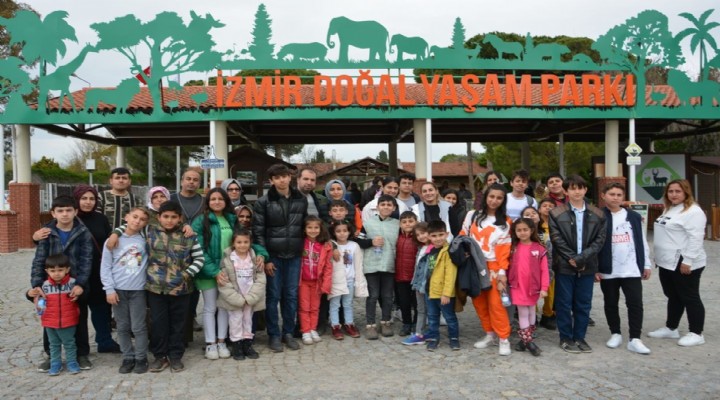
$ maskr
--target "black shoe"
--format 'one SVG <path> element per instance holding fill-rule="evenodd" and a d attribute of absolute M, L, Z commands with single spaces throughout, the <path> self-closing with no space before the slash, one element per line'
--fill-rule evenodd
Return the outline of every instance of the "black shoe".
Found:
<path fill-rule="evenodd" d="M 524 342 L 521 339 L 514 347 L 515 350 L 519 352 L 523 352 L 526 350 L 526 346 Z"/>
<path fill-rule="evenodd" d="M 592 353 L 592 349 L 587 342 L 583 339 L 582 339 L 575 342 L 577 346 L 582 353 Z"/>
<path fill-rule="evenodd" d="M 531 341 L 524 345 L 531 354 L 536 357 L 541 355 L 542 351 L 533 341 Z"/>
<path fill-rule="evenodd" d="M 590 317 L 588 321 L 588 326 L 594 327 L 596 324 L 596 322 Z"/>
<path fill-rule="evenodd" d="M 169 365 L 169 363 L 166 357 L 159 357 L 161 358 L 156 358 L 149 366 L 149 371 L 155 373 L 160 372 L 166 369 Z"/>
<path fill-rule="evenodd" d="M 556 323 L 556 319 L 553 315 L 553 317 L 549 317 L 543 316 L 540 321 L 539 325 L 546 329 L 551 330 L 556 330 L 557 328 Z"/>
<path fill-rule="evenodd" d="M 242 349 L 243 354 L 249 359 L 258 359 L 259 357 L 259 353 L 253 349 L 253 343 L 252 339 L 245 339 L 240 342 Z"/>
<path fill-rule="evenodd" d="M 40 372 L 47 373 L 50 369 L 51 364 L 50 359 L 46 359 L 38 366 L 37 371 Z"/>
<path fill-rule="evenodd" d="M 170 363 L 171 372 L 176 373 L 176 372 L 180 372 L 184 370 L 184 365 L 181 359 L 171 359 L 169 363 Z"/>
<path fill-rule="evenodd" d="M 143 374 L 147 372 L 149 367 L 147 359 L 141 359 L 135 361 L 135 365 L 133 371 L 133 373 L 138 374 Z"/>
<path fill-rule="evenodd" d="M 280 337 L 270 337 L 269 340 L 268 346 L 272 352 L 279 353 L 279 352 L 283 352 L 284 350 Z"/>
<path fill-rule="evenodd" d="M 564 350 L 566 352 L 575 354 L 579 354 L 581 351 L 580 349 L 575 342 L 569 339 L 560 339 L 560 345 L 559 343 L 560 348 Z"/>
<path fill-rule="evenodd" d="M 240 361 L 245 359 L 245 355 L 242 349 L 241 345 L 242 341 L 238 341 L 236 342 L 232 342 L 231 345 L 231 355 L 234 360 L 236 360 Z"/>
<path fill-rule="evenodd" d="M 93 365 L 90 361 L 87 355 L 83 356 L 77 356 L 77 361 L 81 370 L 88 370 L 92 369 Z"/>
<path fill-rule="evenodd" d="M 97 352 L 100 353 L 114 353 L 116 354 L 121 353 L 120 345 L 113 341 L 109 346 L 98 346 L 98 348 Z"/>
<path fill-rule="evenodd" d="M 436 350 L 438 347 L 438 342 L 439 341 L 430 339 L 431 340 L 426 340 L 426 348 L 427 350 L 432 352 Z"/>
<path fill-rule="evenodd" d="M 460 350 L 461 349 L 459 339 L 455 338 L 451 339 L 450 340 L 450 346 L 451 350 L 456 351 Z"/>
<path fill-rule="evenodd" d="M 403 324 L 403 325 L 399 333 L 400 336 L 409 336 L 412 332 L 412 325 L 408 324 Z"/>
<path fill-rule="evenodd" d="M 133 371 L 133 370 L 135 366 L 135 360 L 133 359 L 124 359 L 118 371 L 121 374 L 127 374 Z"/>
<path fill-rule="evenodd" d="M 299 344 L 298 343 L 295 339 L 292 334 L 285 334 L 282 340 L 290 350 L 299 350 L 300 348 Z"/>

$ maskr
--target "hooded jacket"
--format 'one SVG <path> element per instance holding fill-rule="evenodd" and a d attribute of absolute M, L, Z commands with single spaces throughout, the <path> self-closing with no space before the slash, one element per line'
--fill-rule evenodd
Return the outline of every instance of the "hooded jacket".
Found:
<path fill-rule="evenodd" d="M 307 198 L 294 188 L 289 188 L 290 197 L 285 198 L 278 193 L 277 189 L 273 186 L 269 190 L 267 194 L 256 201 L 254 207 L 252 230 L 254 241 L 265 248 L 271 256 L 286 259 L 298 257 L 302 254 L 304 239 L 304 220 L 307 215 Z"/>
<path fill-rule="evenodd" d="M 231 311 L 240 310 L 246 304 L 252 306 L 253 312 L 261 311 L 265 309 L 266 276 L 263 268 L 254 268 L 253 273 L 253 283 L 249 292 L 245 295 L 241 294 L 237 281 L 237 277 L 234 265 L 230 255 L 233 251 L 232 248 L 227 248 L 224 252 L 224 257 L 222 261 L 222 269 L 227 275 L 230 283 L 227 285 L 219 286 L 219 296 L 217 300 L 218 307 Z M 255 253 L 251 248 L 250 253 L 251 259 L 255 260 Z"/>

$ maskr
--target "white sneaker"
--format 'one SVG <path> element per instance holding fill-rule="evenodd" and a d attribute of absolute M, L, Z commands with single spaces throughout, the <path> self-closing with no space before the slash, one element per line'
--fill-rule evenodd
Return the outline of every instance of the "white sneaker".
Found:
<path fill-rule="evenodd" d="M 508 339 L 500 339 L 499 342 L 499 355 L 504 356 L 509 356 L 511 353 L 510 343 Z"/>
<path fill-rule="evenodd" d="M 322 341 L 322 339 L 320 336 L 317 331 L 313 330 L 310 333 L 312 339 L 314 343 L 317 343 Z"/>
<path fill-rule="evenodd" d="M 219 356 L 219 358 L 224 359 L 230 358 L 231 354 L 227 347 L 225 342 L 219 342 L 217 345 L 217 352 Z"/>
<path fill-rule="evenodd" d="M 498 337 L 493 334 L 486 334 L 486 336 L 480 340 L 476 342 L 475 341 L 474 347 L 478 349 L 482 349 L 486 348 L 491 345 L 497 345 L 498 343 L 497 338 Z"/>
<path fill-rule="evenodd" d="M 622 335 L 620 334 L 612 334 L 610 338 L 606 343 L 607 348 L 618 348 L 622 343 Z M 630 344 L 629 342 L 628 347 L 629 349 Z"/>
<path fill-rule="evenodd" d="M 219 355 L 217 345 L 215 344 L 211 344 L 206 346 L 205 357 L 210 360 L 215 360 L 219 359 Z"/>
<path fill-rule="evenodd" d="M 678 345 L 687 347 L 692 346 L 701 345 L 705 343 L 703 335 L 699 335 L 693 332 L 689 332 L 678 341 Z"/>
<path fill-rule="evenodd" d="M 651 353 L 650 349 L 647 348 L 638 337 L 630 340 L 627 345 L 627 349 L 632 352 L 645 355 Z"/>
<path fill-rule="evenodd" d="M 303 333 L 302 336 L 302 340 L 303 344 L 307 345 L 311 345 L 314 343 L 311 333 L 307 332 L 309 333 Z"/>
<path fill-rule="evenodd" d="M 680 336 L 678 329 L 672 330 L 666 327 L 663 327 L 648 333 L 648 336 L 654 338 L 665 338 L 678 339 Z"/>

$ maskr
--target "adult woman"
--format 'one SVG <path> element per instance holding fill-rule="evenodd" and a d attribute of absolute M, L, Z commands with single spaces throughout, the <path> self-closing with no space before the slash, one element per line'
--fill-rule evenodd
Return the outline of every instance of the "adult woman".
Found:
<path fill-rule="evenodd" d="M 226 191 L 231 201 L 233 207 L 237 213 L 239 206 L 248 204 L 243 194 L 242 187 L 240 183 L 237 179 L 225 179 L 221 184 L 221 188 Z"/>
<path fill-rule="evenodd" d="M 511 245 L 510 229 L 511 221 L 506 215 L 506 190 L 501 184 L 495 183 L 485 191 L 481 209 L 468 212 L 462 226 L 460 234 L 469 236 L 477 242 L 485 257 L 491 275 L 492 289 L 483 292 L 478 296 L 473 298 L 473 304 L 477 314 L 486 333 L 485 337 L 474 344 L 474 348 L 485 348 L 499 339 L 499 354 L 504 356 L 511 355 L 509 339 L 511 331 L 508 315 L 505 308 L 502 304 L 500 293 L 507 288 L 507 281 L 506 272 L 508 268 Z"/>
<path fill-rule="evenodd" d="M 424 182 L 421 186 L 421 201 L 413 206 L 412 210 L 418 218 L 418 222 L 444 221 L 447 230 L 450 234 L 448 237 L 448 241 L 452 240 L 451 226 L 454 224 L 451 222 L 457 219 L 455 211 L 450 203 L 441 198 L 437 186 L 432 182 Z"/>
<path fill-rule="evenodd" d="M 484 197 L 484 192 L 492 185 L 500 182 L 500 176 L 497 172 L 493 171 L 487 171 L 484 177 L 483 186 L 480 191 L 476 194 L 474 204 L 473 206 L 475 210 L 480 210 L 482 207 L 482 201 Z"/>
<path fill-rule="evenodd" d="M 656 264 L 659 268 L 660 281 L 665 295 L 668 299 L 666 325 L 648 334 L 649 337 L 679 339 L 678 327 L 683 313 L 687 310 L 689 332 L 677 342 L 681 346 L 693 346 L 705 343 L 702 333 L 704 328 L 705 310 L 699 292 L 700 278 L 707 260 L 703 244 L 706 226 L 706 217 L 702 209 L 695 203 L 688 180 L 677 179 L 670 182 L 665 189 L 663 199 L 665 208 L 661 216 L 656 219 L 654 226 L 654 252 Z"/>
<path fill-rule="evenodd" d="M 345 184 L 341 180 L 337 179 L 333 179 L 328 182 L 325 187 L 324 192 L 325 196 L 329 201 L 336 200 L 342 200 L 346 202 L 348 211 L 347 220 L 351 221 L 355 223 L 355 205 L 346 199 L 347 190 Z M 327 223 L 331 222 L 328 217 Z"/>
<path fill-rule="evenodd" d="M 391 196 L 394 198 L 399 194 L 399 182 L 398 178 L 392 176 L 388 176 L 382 179 L 382 184 L 381 189 L 383 194 Z M 375 198 L 366 204 L 362 211 L 362 219 L 364 223 L 366 221 L 370 218 L 378 214 L 377 211 L 377 198 Z M 395 210 L 391 215 L 392 218 L 398 219 L 400 214 L 405 211 L 409 211 L 410 210 L 404 202 L 399 202 L 396 200 L 396 206 Z"/>
<path fill-rule="evenodd" d="M 157 211 L 162 203 L 167 202 L 170 198 L 170 194 L 167 188 L 161 186 L 157 186 L 150 189 L 147 194 L 147 206 L 149 214 L 148 226 L 158 225 L 159 223 L 157 219 Z"/>

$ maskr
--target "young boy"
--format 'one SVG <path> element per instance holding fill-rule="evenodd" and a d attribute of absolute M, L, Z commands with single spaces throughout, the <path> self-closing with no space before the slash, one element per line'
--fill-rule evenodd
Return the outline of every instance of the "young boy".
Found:
<path fill-rule="evenodd" d="M 556 206 L 559 206 L 567 203 L 568 200 L 565 194 L 565 190 L 563 188 L 563 184 L 564 178 L 558 173 L 553 173 L 546 178 L 546 184 L 548 191 L 548 197 L 554 201 Z"/>
<path fill-rule="evenodd" d="M 591 353 L 592 349 L 585 340 L 592 300 L 594 276 L 598 269 L 598 254 L 604 245 L 606 236 L 606 222 L 604 212 L 584 201 L 588 188 L 583 178 L 575 174 L 564 181 L 563 186 L 568 198 L 568 204 L 557 206 L 549 214 L 550 233 L 553 249 L 553 268 L 556 272 L 555 283 L 555 302 L 557 325 L 560 336 L 560 347 L 565 351 L 571 353 Z"/>
<path fill-rule="evenodd" d="M 41 285 L 48 278 L 45 268 L 46 259 L 52 254 L 63 254 L 68 257 L 71 277 L 75 278 L 76 284 L 69 295 L 76 300 L 80 310 L 80 314 L 75 333 L 75 343 L 77 347 L 77 360 L 82 370 L 91 369 L 92 365 L 88 358 L 89 352 L 89 344 L 87 322 L 88 312 L 86 299 L 80 296 L 87 287 L 92 267 L 93 239 L 88 229 L 76 218 L 77 210 L 75 200 L 69 196 L 58 196 L 53 201 L 51 207 L 51 213 L 54 219 L 45 226 L 51 230 L 47 237 L 38 242 L 31 270 L 31 289 L 27 292 L 28 297 L 35 298 L 42 295 Z M 50 361 L 46 359 L 37 369 L 42 372 L 46 372 L 51 368 Z M 45 331 L 43 341 L 45 352 L 49 354 L 49 340 Z"/>
<path fill-rule="evenodd" d="M 41 297 L 45 298 L 46 305 L 41 317 L 41 322 L 48 336 L 50 351 L 50 366 L 48 374 L 54 376 L 58 375 L 62 369 L 62 347 L 65 348 L 67 367 L 69 373 L 74 374 L 80 373 L 80 367 L 77 361 L 77 349 L 75 341 L 75 332 L 80 316 L 80 312 L 77 302 L 77 293 L 82 293 L 82 288 L 76 285 L 76 280 L 70 276 L 70 261 L 68 257 L 61 253 L 48 256 L 45 261 L 45 268 L 48 278 L 42 285 L 42 292 Z"/>
<path fill-rule="evenodd" d="M 126 224 L 124 234 L 119 238 L 117 247 L 111 250 L 104 246 L 101 263 L 101 279 L 108 303 L 112 306 L 117 326 L 118 341 L 123 355 L 122 363 L 118 373 L 125 374 L 132 372 L 139 374 L 147 372 L 148 368 L 147 354 L 148 344 L 148 335 L 146 321 L 146 315 L 147 303 L 145 290 L 147 262 L 148 262 L 146 241 L 141 232 L 148 222 L 149 214 L 146 209 L 139 207 L 134 207 L 125 217 Z M 135 338 L 135 348 L 132 342 L 131 333 Z"/>
<path fill-rule="evenodd" d="M 335 221 L 341 221 L 346 220 L 349 213 L 348 205 L 345 200 L 331 200 L 329 204 L 329 210 L 330 222 Z M 355 221 L 349 221 L 354 222 Z"/>
<path fill-rule="evenodd" d="M 401 312 L 403 325 L 399 336 L 407 336 L 411 334 L 413 329 L 412 320 L 413 322 L 412 309 L 417 307 L 415 300 L 415 294 L 410 286 L 414 275 L 416 257 L 418 249 L 414 234 L 414 229 L 417 222 L 417 216 L 411 211 L 405 211 L 400 216 L 400 232 L 398 238 L 396 247 L 395 268 L 395 287 L 396 301 Z"/>
<path fill-rule="evenodd" d="M 524 193 L 528 186 L 529 174 L 526 170 L 521 169 L 513 172 L 510 184 L 512 188 L 511 192 L 507 194 L 507 216 L 511 218 L 514 221 L 519 218 L 522 211 L 526 207 L 531 206 L 537 209 L 538 207 L 537 201 L 531 196 Z"/>
<path fill-rule="evenodd" d="M 183 329 L 189 311 L 190 295 L 194 291 L 193 278 L 200 270 L 204 264 L 203 252 L 195 237 L 186 238 L 180 228 L 182 217 L 182 209 L 179 203 L 169 200 L 161 205 L 158 212 L 159 227 L 149 227 L 147 236 L 148 258 L 146 290 L 151 319 L 150 349 L 156 360 L 149 366 L 150 372 L 161 372 L 170 365 L 172 372 L 180 372 L 185 368 L 181 358 L 184 354 Z"/>
<path fill-rule="evenodd" d="M 459 333 L 459 326 L 455 311 L 455 290 L 457 274 L 457 267 L 452 261 L 448 252 L 447 229 L 443 221 L 432 221 L 427 224 L 430 241 L 434 248 L 428 264 L 429 277 L 426 290 L 428 322 L 428 329 L 425 337 L 427 350 L 432 351 L 437 350 L 439 338 L 440 312 L 447 322 L 450 345 L 451 350 L 460 350 Z"/>
<path fill-rule="evenodd" d="M 356 241 L 364 251 L 363 270 L 367 281 L 369 296 L 366 301 L 366 339 L 371 340 L 378 340 L 378 334 L 376 320 L 376 304 L 380 299 L 381 311 L 381 334 L 387 338 L 394 335 L 391 323 L 391 315 L 393 300 L 395 264 L 395 253 L 399 230 L 399 220 L 390 217 L 395 209 L 395 199 L 388 195 L 381 195 L 377 202 L 377 214 L 367 219 Z"/>
<path fill-rule="evenodd" d="M 628 311 L 629 339 L 627 346 L 628 351 L 646 355 L 651 352 L 642 342 L 640 338 L 643 320 L 642 280 L 650 279 L 651 265 L 647 240 L 642 228 L 642 216 L 636 212 L 622 207 L 625 194 L 625 186 L 616 182 L 606 185 L 603 189 L 603 199 L 606 205 L 604 209 L 606 221 L 606 241 L 599 254 L 599 266 L 595 281 L 600 281 L 600 286 L 603 293 L 605 315 L 612 335 L 606 344 L 610 348 L 618 348 L 622 343 L 618 305 L 620 288 L 624 294 Z"/>

